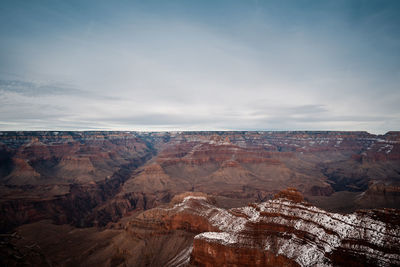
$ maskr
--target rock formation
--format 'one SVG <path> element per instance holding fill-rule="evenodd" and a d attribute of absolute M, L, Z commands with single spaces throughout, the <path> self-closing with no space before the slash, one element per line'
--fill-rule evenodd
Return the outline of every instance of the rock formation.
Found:
<path fill-rule="evenodd" d="M 400 206 L 399 188 L 400 170 L 400 132 L 392 132 L 378 136 L 363 132 L 184 132 L 147 133 L 126 132 L 0 132 L 0 203 L 1 211 L 0 228 L 3 233 L 19 225 L 43 219 L 51 219 L 58 223 L 68 223 L 79 226 L 105 225 L 126 216 L 167 203 L 177 194 L 188 191 L 199 191 L 214 195 L 221 205 L 226 206 L 234 202 L 238 204 L 271 199 L 277 192 L 288 187 L 294 187 L 300 190 L 304 197 L 314 204 L 332 211 L 353 211 L 358 208 L 395 208 Z M 346 198 L 341 197 L 346 193 Z"/>
<path fill-rule="evenodd" d="M 400 240 L 399 212 L 394 210 L 378 210 L 359 212 L 346 215 L 330 213 L 300 201 L 297 194 L 295 198 L 292 190 L 278 195 L 276 199 L 265 202 L 214 214 L 210 219 L 217 231 L 207 232 L 195 236 L 191 262 L 197 266 L 219 266 L 223 265 L 236 266 L 335 266 L 339 265 L 356 266 L 376 265 L 381 266 L 392 266 L 400 264 L 400 249 L 398 245 Z M 387 221 L 388 215 L 396 220 Z"/>
<path fill-rule="evenodd" d="M 106 228 L 89 228 L 79 229 L 66 225 L 55 225 L 45 221 L 26 225 L 17 228 L 17 235 L 21 236 L 20 240 L 7 246 L 18 252 L 33 247 L 38 248 L 34 258 L 29 252 L 26 261 L 33 265 L 45 262 L 49 265 L 65 265 L 72 264 L 106 266 L 124 265 L 131 266 L 396 266 L 400 264 L 400 215 L 399 211 L 388 209 L 359 211 L 348 215 L 327 212 L 304 201 L 302 196 L 294 187 L 277 193 L 274 199 L 259 203 L 253 203 L 240 208 L 224 209 L 216 206 L 217 202 L 214 197 L 200 192 L 189 192 L 177 195 L 168 204 L 144 211 L 134 216 L 127 217 L 116 223 L 109 224 Z M 62 241 L 63 247 L 57 246 Z"/>

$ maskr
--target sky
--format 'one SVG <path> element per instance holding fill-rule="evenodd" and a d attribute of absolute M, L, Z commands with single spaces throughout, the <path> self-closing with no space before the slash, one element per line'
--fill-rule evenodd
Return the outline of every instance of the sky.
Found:
<path fill-rule="evenodd" d="M 304 0 L 287 1 L 217 0 L 122 1 L 1 0 L 0 5 L 0 130 L 127 130 L 150 131 L 216 130 L 359 130 L 380 133 L 400 129 L 400 1 Z"/>

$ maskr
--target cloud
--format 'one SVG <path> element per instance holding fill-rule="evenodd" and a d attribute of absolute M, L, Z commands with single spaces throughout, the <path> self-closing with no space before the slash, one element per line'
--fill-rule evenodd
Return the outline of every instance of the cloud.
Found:
<path fill-rule="evenodd" d="M 389 1 L 380 4 L 343 1 L 310 3 L 294 2 L 235 2 L 222 0 L 195 2 L 155 1 L 150 3 L 120 2 L 110 5 L 108 1 L 84 2 L 51 2 L 40 4 L 5 2 L 0 11 L 0 129 L 88 129 L 173 129 L 294 130 L 298 129 L 345 130 L 366 130 L 377 132 L 400 129 L 400 91 L 400 58 L 399 5 Z"/>
<path fill-rule="evenodd" d="M 0 80 L 0 93 L 14 93 L 34 97 L 38 97 L 52 95 L 84 95 L 85 92 L 65 85 L 50 83 L 38 83 L 26 81 L 16 80 Z"/>
<path fill-rule="evenodd" d="M 0 95 L 11 94 L 16 94 L 27 97 L 34 97 L 41 98 L 39 97 L 60 96 L 68 96 L 84 98 L 95 99 L 102 99 L 115 100 L 120 99 L 116 96 L 113 96 L 102 94 L 97 93 L 99 92 L 92 92 L 79 89 L 76 88 L 71 85 L 56 82 L 36 81 L 12 80 L 8 80 L 0 79 Z"/>

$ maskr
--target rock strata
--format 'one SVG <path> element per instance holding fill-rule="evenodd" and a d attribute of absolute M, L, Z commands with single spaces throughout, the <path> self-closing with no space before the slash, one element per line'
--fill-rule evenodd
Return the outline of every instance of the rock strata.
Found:
<path fill-rule="evenodd" d="M 203 192 L 225 199 L 222 206 L 230 208 L 256 201 L 264 201 L 272 198 L 279 191 L 290 186 L 296 188 L 311 202 L 331 211 L 353 211 L 359 208 L 395 208 L 400 206 L 400 132 L 390 132 L 384 135 L 375 135 L 364 132 L 314 131 L 279 132 L 252 131 L 182 132 L 143 132 L 61 131 L 11 132 L 0 132 L 0 232 L 9 232 L 16 226 L 44 219 L 51 219 L 58 223 L 67 223 L 77 226 L 106 225 L 110 222 L 115 222 L 124 217 L 168 203 L 176 195 L 186 191 Z M 343 204 L 340 196 L 342 192 L 349 193 Z M 241 205 L 230 205 L 231 201 Z"/>
<path fill-rule="evenodd" d="M 394 210 L 366 211 L 345 215 L 330 213 L 304 202 L 292 198 L 294 190 L 290 189 L 290 199 L 284 197 L 288 192 L 281 193 L 278 198 L 258 204 L 253 204 L 246 207 L 227 210 L 216 210 L 211 207 L 201 212 L 204 216 L 209 218 L 210 225 L 217 230 L 202 233 L 196 236 L 194 240 L 191 263 L 200 266 L 214 266 L 218 265 L 233 266 L 249 265 L 256 266 L 329 266 L 337 265 L 360 266 L 370 265 L 387 266 L 400 265 L 400 228 L 398 220 L 387 220 L 388 215 L 399 219 L 399 213 Z M 202 208 L 210 204 L 202 203 Z M 186 208 L 190 209 L 193 203 Z M 196 202 L 202 202 L 198 198 Z"/>
<path fill-rule="evenodd" d="M 300 193 L 293 187 L 276 194 L 274 199 L 259 203 L 255 203 L 239 208 L 225 209 L 215 206 L 217 200 L 212 196 L 199 192 L 188 192 L 174 196 L 169 204 L 150 209 L 133 216 L 127 217 L 104 228 L 91 228 L 77 229 L 72 226 L 51 224 L 48 220 L 18 227 L 17 232 L 23 237 L 22 242 L 12 243 L 12 251 L 22 251 L 29 244 L 37 244 L 43 257 L 20 259 L 38 266 L 43 258 L 53 266 L 64 266 L 73 263 L 88 266 L 224 266 L 398 266 L 400 262 L 400 213 L 394 209 L 364 210 L 346 215 L 324 211 L 304 201 Z M 64 246 L 59 248 L 60 239 Z"/>

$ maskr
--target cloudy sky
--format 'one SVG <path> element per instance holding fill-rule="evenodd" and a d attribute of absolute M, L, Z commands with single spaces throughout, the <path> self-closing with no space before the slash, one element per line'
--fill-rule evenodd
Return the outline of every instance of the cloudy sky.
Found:
<path fill-rule="evenodd" d="M 121 1 L 1 0 L 0 5 L 0 130 L 83 130 L 90 129 L 117 130 L 366 130 L 373 133 L 383 133 L 389 130 L 400 130 L 400 1 L 364 1 L 360 0 L 304 1 L 300 0 L 286 1 L 217 0 Z"/>

